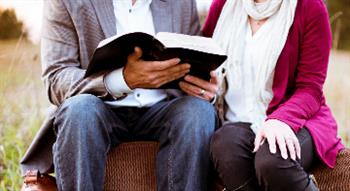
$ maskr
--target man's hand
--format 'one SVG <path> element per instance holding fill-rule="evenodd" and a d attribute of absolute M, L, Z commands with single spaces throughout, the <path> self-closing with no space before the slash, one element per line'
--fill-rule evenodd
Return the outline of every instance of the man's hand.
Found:
<path fill-rule="evenodd" d="M 270 152 L 273 154 L 277 153 L 276 152 L 276 142 L 279 147 L 281 154 L 284 159 L 288 159 L 288 153 L 287 151 L 288 149 L 291 159 L 296 160 L 296 157 L 301 158 L 301 150 L 299 142 L 296 136 L 290 127 L 286 124 L 278 120 L 267 120 L 264 124 L 263 126 L 258 132 L 255 139 L 255 147 L 253 152 L 257 152 L 257 151 L 262 144 L 265 139 L 267 139 L 269 146 Z"/>
<path fill-rule="evenodd" d="M 218 82 L 217 77 L 215 71 L 211 71 L 210 75 L 211 75 L 210 83 L 204 80 L 193 76 L 188 75 L 184 77 L 185 81 L 180 82 L 179 87 L 185 92 L 189 95 L 195 96 L 209 101 L 214 99 L 218 90 Z"/>
<path fill-rule="evenodd" d="M 180 78 L 184 76 L 189 72 L 190 66 L 189 64 L 179 64 L 181 60 L 177 58 L 169 60 L 163 61 L 145 61 L 141 59 L 142 55 L 142 51 L 139 47 L 135 47 L 133 54 L 129 55 L 128 60 L 123 72 L 124 78 L 126 82 L 130 89 L 141 88 L 150 89 L 154 88 L 158 88 L 163 85 L 167 83 Z"/>

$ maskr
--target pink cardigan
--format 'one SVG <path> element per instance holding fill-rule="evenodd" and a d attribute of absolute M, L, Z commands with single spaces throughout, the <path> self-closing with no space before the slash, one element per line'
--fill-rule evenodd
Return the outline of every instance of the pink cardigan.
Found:
<path fill-rule="evenodd" d="M 337 124 L 329 108 L 326 104 L 323 92 L 323 87 L 326 77 L 331 46 L 331 33 L 327 10 L 322 0 L 299 0 L 298 3 L 294 22 L 290 30 L 286 44 L 280 56 L 276 66 L 273 87 L 274 96 L 267 111 L 268 119 L 277 119 L 287 123 L 296 133 L 303 127 L 307 128 L 312 136 L 318 155 L 331 169 L 335 166 L 337 153 L 344 148 L 340 138 L 337 137 Z M 203 34 L 208 37 L 212 36 L 214 30 L 222 9 L 226 0 L 213 0 L 210 11 L 203 29 Z"/>

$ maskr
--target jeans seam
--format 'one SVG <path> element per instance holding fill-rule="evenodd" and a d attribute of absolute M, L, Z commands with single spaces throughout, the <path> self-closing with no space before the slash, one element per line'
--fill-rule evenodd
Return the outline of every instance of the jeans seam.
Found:
<path fill-rule="evenodd" d="M 56 163 L 55 165 L 59 172 L 61 173 L 58 174 L 57 172 L 56 175 L 60 177 L 57 178 L 60 180 L 59 184 L 61 184 L 56 186 L 60 189 L 57 190 L 65 190 L 63 189 L 65 184 L 63 178 L 62 180 L 62 175 L 63 171 L 61 170 L 59 169 L 61 169 L 59 163 L 61 162 L 60 155 L 58 152 L 58 147 L 57 149 L 58 145 L 56 141 L 55 145 L 55 149 L 54 150 L 56 153 L 56 158 L 55 156 L 56 160 L 55 159 Z"/>
<path fill-rule="evenodd" d="M 169 191 L 173 189 L 173 168 L 172 170 L 173 166 L 173 159 L 172 161 L 173 153 L 173 144 L 171 144 L 170 147 L 169 158 L 168 160 L 170 169 L 169 172 Z"/>
<path fill-rule="evenodd" d="M 174 145 L 172 141 L 174 140 L 170 139 L 169 138 L 170 142 L 169 140 L 170 145 L 168 160 L 168 182 L 169 186 L 168 184 L 169 191 L 173 190 L 173 185 L 174 187 L 173 182 L 174 184 L 173 177 L 173 159 L 172 161 L 173 155 Z M 168 126 L 169 128 L 169 124 L 168 122 L 164 124 L 164 127 Z"/>

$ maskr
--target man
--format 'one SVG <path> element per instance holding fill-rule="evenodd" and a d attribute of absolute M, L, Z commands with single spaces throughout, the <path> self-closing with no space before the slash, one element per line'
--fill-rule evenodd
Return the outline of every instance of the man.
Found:
<path fill-rule="evenodd" d="M 117 70 L 100 73 L 85 79 L 83 77 L 92 55 L 99 42 L 105 38 L 130 32 L 138 31 L 154 34 L 158 32 L 172 32 L 198 35 L 200 30 L 195 0 L 92 0 L 88 1 L 64 0 L 45 1 L 42 47 L 43 76 L 50 101 L 59 108 L 52 114 L 38 134 L 22 162 L 23 171 L 38 170 L 44 173 L 49 172 L 53 162 L 56 175 L 58 190 L 102 190 L 106 157 L 109 150 L 123 142 L 142 140 L 160 141 L 160 150 L 157 157 L 157 176 L 158 190 L 178 190 L 199 191 L 206 190 L 206 183 L 209 160 L 209 141 L 216 125 L 216 115 L 212 105 L 207 100 L 213 99 L 212 93 L 197 88 L 191 92 L 200 92 L 195 96 L 181 96 L 180 91 L 154 89 L 168 82 L 185 76 L 190 69 L 188 64 L 179 64 L 180 60 L 176 58 L 160 62 L 141 60 L 142 50 L 136 47 L 134 53 L 129 56 L 125 67 Z M 211 90 L 217 86 L 212 84 Z"/>

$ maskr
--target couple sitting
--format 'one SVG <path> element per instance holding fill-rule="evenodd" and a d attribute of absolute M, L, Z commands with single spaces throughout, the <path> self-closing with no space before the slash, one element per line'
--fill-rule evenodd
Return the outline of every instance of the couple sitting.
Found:
<path fill-rule="evenodd" d="M 322 90 L 326 75 L 331 45 L 331 35 L 326 8 L 321 0 L 214 0 L 202 32 L 206 36 L 213 37 L 227 53 L 228 59 L 220 68 L 224 73 L 211 72 L 210 82 L 187 75 L 190 69 L 188 64 L 179 64 L 180 60 L 176 58 L 160 62 L 141 60 L 142 50 L 138 48 L 129 56 L 125 67 L 105 73 L 100 73 L 85 79 L 83 77 L 94 49 L 101 40 L 114 35 L 137 31 L 153 34 L 163 31 L 195 35 L 201 35 L 195 0 L 98 0 L 93 1 L 53 0 L 45 2 L 45 9 L 42 48 L 43 75 L 50 101 L 59 108 L 49 117 L 22 161 L 23 171 L 36 169 L 45 173 L 54 165 L 58 190 L 103 190 L 106 156 L 110 149 L 124 142 L 146 140 L 160 142 L 160 148 L 157 158 L 157 178 L 158 190 L 195 191 L 207 190 L 209 168 L 211 160 L 227 190 L 318 190 L 307 174 L 316 159 L 334 168 L 337 152 L 344 147 L 337 135 L 337 126 L 325 101 Z M 184 77 L 180 85 L 182 91 L 153 89 L 173 80 Z M 222 122 L 220 128 L 213 102 L 219 106 L 218 114 Z M 24 188 L 32 188 L 31 180 Z"/>

